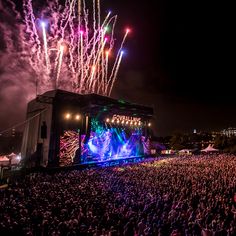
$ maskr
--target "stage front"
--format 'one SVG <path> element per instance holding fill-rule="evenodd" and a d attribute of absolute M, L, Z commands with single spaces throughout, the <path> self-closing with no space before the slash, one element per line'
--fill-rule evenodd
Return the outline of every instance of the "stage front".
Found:
<path fill-rule="evenodd" d="M 27 166 L 40 166 L 51 167 L 66 166 L 78 164 L 82 164 L 101 163 L 133 158 L 142 158 L 150 155 L 150 143 L 149 139 L 151 132 L 151 123 L 153 112 L 152 108 L 106 97 L 94 94 L 81 95 L 61 90 L 53 90 L 46 93 L 29 102 L 27 112 L 27 120 L 24 132 L 22 151 L 22 155 Z"/>

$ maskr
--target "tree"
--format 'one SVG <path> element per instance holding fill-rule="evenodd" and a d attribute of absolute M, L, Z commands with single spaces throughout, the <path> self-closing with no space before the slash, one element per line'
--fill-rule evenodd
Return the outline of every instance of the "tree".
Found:
<path fill-rule="evenodd" d="M 188 136 L 179 132 L 175 132 L 172 136 L 170 140 L 171 149 L 172 148 L 176 150 L 180 150 L 186 147 L 188 142 Z"/>
<path fill-rule="evenodd" d="M 219 149 L 223 150 L 228 147 L 228 140 L 227 136 L 223 135 L 217 135 L 214 142 L 214 147 Z"/>

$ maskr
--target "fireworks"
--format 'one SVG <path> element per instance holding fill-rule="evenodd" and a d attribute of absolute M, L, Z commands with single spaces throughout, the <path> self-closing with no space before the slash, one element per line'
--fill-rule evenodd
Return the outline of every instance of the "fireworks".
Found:
<path fill-rule="evenodd" d="M 110 10 L 103 18 L 101 14 L 100 1 L 90 0 L 92 1 L 78 0 L 66 0 L 63 6 L 58 0 L 52 1 L 47 1 L 46 6 L 34 8 L 34 2 L 31 0 L 23 0 L 23 15 L 24 29 L 20 39 L 22 47 L 27 55 L 24 59 L 31 67 L 36 77 L 37 93 L 41 94 L 46 91 L 52 89 L 62 89 L 82 94 L 93 93 L 110 96 L 113 87 L 116 80 L 123 54 L 122 49 L 130 29 L 126 30 L 120 45 L 115 44 L 114 31 L 117 20 L 117 15 L 112 15 Z M 110 59 L 111 51 L 114 57 Z"/>

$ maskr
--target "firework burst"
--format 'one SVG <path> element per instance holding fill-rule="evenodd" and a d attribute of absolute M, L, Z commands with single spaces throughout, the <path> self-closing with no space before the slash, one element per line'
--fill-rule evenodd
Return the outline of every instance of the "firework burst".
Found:
<path fill-rule="evenodd" d="M 43 7 L 35 7 L 33 0 L 23 0 L 23 9 L 22 13 L 15 13 L 22 18 L 23 26 L 24 29 L 20 36 L 20 40 L 25 54 L 28 54 L 24 58 L 30 66 L 36 75 L 36 81 L 37 93 L 40 94 L 51 89 L 62 89 L 82 94 L 93 93 L 110 96 L 115 81 L 117 76 L 123 53 L 122 48 L 130 30 L 126 30 L 120 45 L 115 45 L 114 32 L 117 19 L 117 15 L 112 15 L 110 10 L 102 19 L 100 5 L 100 1 L 91 0 L 90 6 L 85 0 L 66 0 L 63 6 L 58 0 L 54 1 L 47 1 Z M 110 58 L 111 52 L 116 56 L 112 59 Z"/>

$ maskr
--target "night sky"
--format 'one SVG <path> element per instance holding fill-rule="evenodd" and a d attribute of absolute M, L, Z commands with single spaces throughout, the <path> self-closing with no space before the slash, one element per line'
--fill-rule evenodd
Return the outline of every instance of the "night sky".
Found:
<path fill-rule="evenodd" d="M 110 1 L 104 0 L 102 4 L 102 10 L 111 9 L 113 13 L 118 15 L 118 34 L 127 26 L 132 29 L 125 47 L 125 54 L 112 95 L 112 97 L 119 98 L 153 107 L 155 112 L 155 121 L 153 125 L 156 136 L 168 135 L 177 130 L 190 132 L 194 129 L 206 131 L 211 130 L 218 130 L 232 126 L 236 126 L 236 96 L 234 82 L 235 78 L 235 52 L 234 48 L 235 40 L 235 28 L 232 17 L 232 6 L 219 5 L 196 1 L 195 2 L 171 1 L 167 0 L 155 1 L 114 0 Z M 6 92 L 5 87 L 1 87 L 0 96 L 0 131 L 24 119 L 26 106 L 23 99 L 12 95 L 12 99 L 4 100 L 2 95 Z M 3 63 L 0 58 L 0 81 L 1 79 L 1 71 Z M 18 99 L 18 104 L 14 103 L 14 99 Z"/>
<path fill-rule="evenodd" d="M 235 41 L 233 21 L 230 6 L 218 5 L 208 3 L 175 1 L 162 1 L 144 1 L 137 3 L 133 1 L 119 1 L 119 6 L 116 6 L 122 18 L 132 25 L 133 31 L 127 44 L 128 54 L 123 62 L 119 79 L 114 90 L 113 96 L 124 98 L 154 107 L 156 120 L 155 131 L 157 135 L 167 135 L 177 131 L 183 131 L 190 132 L 195 128 L 200 131 L 218 130 L 236 125 L 236 96 L 234 83 L 235 77 L 235 55 L 233 47 Z"/>

